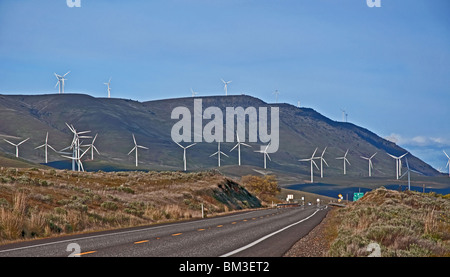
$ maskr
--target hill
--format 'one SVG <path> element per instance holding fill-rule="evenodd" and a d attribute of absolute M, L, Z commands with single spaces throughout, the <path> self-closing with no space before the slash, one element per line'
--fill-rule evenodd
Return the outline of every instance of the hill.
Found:
<path fill-rule="evenodd" d="M 450 256 L 450 195 L 443 196 L 432 193 L 423 193 L 408 191 L 401 192 L 392 190 L 388 190 L 382 187 L 368 193 L 362 198 L 346 207 L 332 211 L 332 216 L 324 233 L 325 238 L 330 241 L 329 256 L 367 256 L 374 253 L 366 248 L 372 243 L 376 243 L 382 257 L 403 257 Z"/>
<path fill-rule="evenodd" d="M 87 154 L 83 165 L 88 170 L 183 170 L 183 150 L 171 140 L 171 128 L 178 120 L 171 119 L 171 112 L 176 107 L 186 107 L 193 111 L 194 98 L 181 98 L 142 102 L 123 99 L 95 98 L 84 94 L 57 94 L 55 95 L 0 95 L 0 137 L 18 142 L 20 138 L 31 138 L 20 147 L 20 158 L 37 163 L 43 163 L 43 149 L 33 149 L 44 143 L 46 132 L 49 132 L 49 144 L 59 150 L 69 146 L 73 137 L 65 122 L 71 124 L 79 131 L 90 130 L 92 135 L 99 134 L 95 144 L 101 155 L 95 153 L 93 162 Z M 310 164 L 306 162 L 298 162 L 302 158 L 309 158 L 316 147 L 318 155 L 327 147 L 324 157 L 330 166 L 324 168 L 325 176 L 337 180 L 343 177 L 342 161 L 335 158 L 342 156 L 349 148 L 348 159 L 351 164 L 347 168 L 347 174 L 342 182 L 363 178 L 368 175 L 367 162 L 360 157 L 378 153 L 373 160 L 374 168 L 372 172 L 374 177 L 395 179 L 395 161 L 385 153 L 400 155 L 407 151 L 364 128 L 352 124 L 330 120 L 312 109 L 283 104 L 269 104 L 250 96 L 240 95 L 238 96 L 221 96 L 199 97 L 203 102 L 203 109 L 213 106 L 225 111 L 227 107 L 279 107 L 280 120 L 279 125 L 279 148 L 277 152 L 270 155 L 271 159 L 268 163 L 268 169 L 287 176 L 301 176 L 292 183 L 308 182 L 310 174 Z M 208 156 L 217 151 L 217 144 L 202 142 L 187 150 L 188 171 L 204 170 L 217 167 L 217 158 Z M 255 152 L 263 143 L 249 143 L 253 148 L 242 147 L 242 164 L 258 169 L 263 168 L 263 155 Z M 439 172 L 410 153 L 408 160 L 411 168 L 427 176 L 440 176 Z M 221 150 L 231 157 L 222 159 L 223 169 L 232 168 L 231 172 L 238 172 L 236 151 L 230 152 L 235 143 L 222 143 Z M 69 161 L 50 150 L 49 165 L 59 168 L 69 168 Z M 136 136 L 137 143 L 150 149 L 139 149 L 139 168 L 134 166 L 135 159 L 134 154 L 126 155 L 134 147 L 132 133 Z M 0 140 L 0 152 L 13 153 L 14 147 Z M 209 121 L 203 120 L 203 127 Z M 86 139 L 85 144 L 89 143 L 91 139 Z"/>
<path fill-rule="evenodd" d="M 0 243 L 6 243 L 14 240 L 46 237 L 58 235 L 128 227 L 195 218 L 201 218 L 203 204 L 205 216 L 210 216 L 238 210 L 262 207 L 265 203 L 247 190 L 243 185 L 214 171 L 189 173 L 169 172 L 76 172 L 65 170 L 43 169 L 24 169 L 0 168 Z"/>

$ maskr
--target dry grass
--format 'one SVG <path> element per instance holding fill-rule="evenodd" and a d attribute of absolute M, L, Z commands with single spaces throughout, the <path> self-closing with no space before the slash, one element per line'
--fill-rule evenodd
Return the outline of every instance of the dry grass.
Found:
<path fill-rule="evenodd" d="M 172 172 L 77 172 L 62 170 L 0 168 L 0 243 L 6 243 L 11 241 L 73 233 L 124 227 L 201 217 L 201 204 L 203 203 L 207 216 L 239 209 L 259 207 L 261 203 L 256 197 L 247 192 L 243 186 L 214 171 L 190 173 Z"/>
<path fill-rule="evenodd" d="M 400 192 L 381 188 L 368 193 L 361 199 L 344 208 L 334 211 L 333 222 L 326 230 L 331 242 L 329 256 L 365 256 L 369 254 L 366 247 L 373 242 L 380 244 L 382 256 L 450 256 L 450 202 L 448 198 L 432 194 L 424 194 L 410 191 Z"/>

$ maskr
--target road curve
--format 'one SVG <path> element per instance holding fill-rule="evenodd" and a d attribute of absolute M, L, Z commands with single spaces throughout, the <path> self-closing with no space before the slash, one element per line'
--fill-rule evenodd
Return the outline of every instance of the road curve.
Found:
<path fill-rule="evenodd" d="M 69 256 L 98 257 L 239 257 L 281 257 L 293 244 L 321 222 L 328 210 L 326 206 L 321 207 L 309 206 L 303 207 L 276 209 L 268 209 L 246 212 L 230 215 L 191 221 L 157 225 L 104 232 L 70 236 L 62 238 L 44 239 L 0 246 L 0 257 L 65 257 Z"/>

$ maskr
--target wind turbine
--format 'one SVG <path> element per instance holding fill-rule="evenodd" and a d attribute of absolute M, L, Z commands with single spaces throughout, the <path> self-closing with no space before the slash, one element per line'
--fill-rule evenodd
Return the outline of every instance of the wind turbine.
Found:
<path fill-rule="evenodd" d="M 192 97 L 194 97 L 199 93 L 197 92 L 196 92 L 191 88 Z"/>
<path fill-rule="evenodd" d="M 419 174 L 422 175 L 423 175 L 422 173 L 414 170 L 410 169 L 409 164 L 407 158 L 405 158 L 407 167 L 407 171 L 399 178 L 403 178 L 407 173 L 408 175 L 408 190 L 410 190 L 410 172 L 414 172 Z"/>
<path fill-rule="evenodd" d="M 392 155 L 388 153 L 387 153 L 388 155 L 396 160 L 396 178 L 398 181 L 400 174 L 401 176 L 401 159 L 409 153 L 410 152 L 406 152 L 406 153 L 402 155 L 397 157 L 397 156 Z"/>
<path fill-rule="evenodd" d="M 226 157 L 230 157 L 224 153 L 220 150 L 220 140 L 218 143 L 218 151 L 214 153 L 211 155 L 209 156 L 211 157 L 217 154 L 218 156 L 218 167 L 222 166 L 221 165 L 221 160 L 220 158 L 221 154 L 225 155 Z"/>
<path fill-rule="evenodd" d="M 276 98 L 276 103 L 278 103 L 278 96 L 280 92 L 277 90 L 276 90 L 272 93 L 275 94 Z"/>
<path fill-rule="evenodd" d="M 186 171 L 187 164 L 186 153 L 186 149 L 187 149 L 195 145 L 197 143 L 194 143 L 185 147 L 180 144 L 177 142 L 175 142 L 176 144 L 182 148 L 183 148 L 183 157 L 184 167 L 184 171 Z"/>
<path fill-rule="evenodd" d="M 447 167 L 449 167 L 449 178 L 450 176 L 450 158 L 448 154 L 443 150 L 444 153 L 448 159 L 446 166 Z"/>
<path fill-rule="evenodd" d="M 107 83 L 103 83 L 106 85 L 107 85 L 108 98 L 110 98 L 110 94 L 111 90 L 110 86 L 111 80 L 111 76 L 109 80 Z"/>
<path fill-rule="evenodd" d="M 82 131 L 78 132 L 73 125 L 69 125 L 68 123 L 65 123 L 66 125 L 74 135 L 73 138 L 71 145 L 67 147 L 60 151 L 60 152 L 67 149 L 72 149 L 72 159 L 71 157 L 72 163 L 72 170 L 75 171 L 75 162 L 77 162 L 78 168 L 78 172 L 82 168 L 81 157 L 80 153 L 81 149 L 80 139 L 87 138 L 93 138 L 90 136 L 84 136 L 82 135 L 91 132 L 89 131 Z"/>
<path fill-rule="evenodd" d="M 45 142 L 44 144 L 37 147 L 34 149 L 40 149 L 38 148 L 44 147 L 45 153 L 45 162 L 47 165 L 48 161 L 48 148 L 52 149 L 53 151 L 57 152 L 52 146 L 48 144 L 48 133 L 47 131 Z"/>
<path fill-rule="evenodd" d="M 227 96 L 227 90 L 228 84 L 232 82 L 233 81 L 225 81 L 222 79 L 221 79 L 224 84 L 224 89 Z"/>
<path fill-rule="evenodd" d="M 343 122 L 347 122 L 347 118 L 348 114 L 347 115 L 346 111 L 341 109 L 342 112 Z"/>
<path fill-rule="evenodd" d="M 96 134 L 91 143 L 91 144 L 88 145 L 91 150 L 91 160 L 95 159 L 94 158 L 94 150 L 100 155 L 99 151 L 97 149 L 94 144 L 94 143 L 96 139 L 98 134 Z"/>
<path fill-rule="evenodd" d="M 329 166 L 326 161 L 323 157 L 325 152 L 327 148 L 328 147 L 325 147 L 320 157 L 319 158 L 321 162 L 320 163 L 321 178 L 323 178 L 323 163 L 324 163 L 328 166 Z"/>
<path fill-rule="evenodd" d="M 28 140 L 30 139 L 28 138 L 22 141 L 17 144 L 15 144 L 5 139 L 4 140 L 8 143 L 16 147 L 16 156 L 18 159 L 19 155 L 19 147 L 18 149 L 19 145 L 20 145 L 27 141 Z"/>
<path fill-rule="evenodd" d="M 263 153 L 264 159 L 264 169 L 266 169 L 266 156 L 271 162 L 271 159 L 268 153 L 267 154 L 267 150 L 270 145 L 270 142 L 265 148 L 264 150 L 258 150 L 254 152 L 256 152 Z"/>
<path fill-rule="evenodd" d="M 135 152 L 135 156 L 136 164 L 136 168 L 138 165 L 138 148 L 146 149 L 150 149 L 148 148 L 137 144 L 134 134 L 132 134 L 133 139 L 134 143 L 135 146 L 132 148 L 128 154 L 129 156 L 134 150 Z"/>
<path fill-rule="evenodd" d="M 241 163 L 241 153 L 240 151 L 241 147 L 240 149 L 241 144 L 248 147 L 252 147 L 250 145 L 240 142 L 238 134 L 237 135 L 237 143 L 230 151 L 230 152 L 234 150 L 237 146 L 238 148 L 238 163 L 240 167 Z"/>
<path fill-rule="evenodd" d="M 68 79 L 66 79 L 64 77 L 71 72 L 69 70 L 67 73 L 62 76 L 58 74 L 54 73 L 54 74 L 58 80 L 55 86 L 55 89 L 59 84 L 59 94 L 64 93 L 64 81 Z"/>
<path fill-rule="evenodd" d="M 347 158 L 346 157 L 348 153 L 349 149 L 348 148 L 344 156 L 343 157 L 339 157 L 335 159 L 342 159 L 343 161 L 343 167 L 344 175 L 346 175 L 346 164 L 347 162 L 350 166 L 351 165 Z"/>
<path fill-rule="evenodd" d="M 298 161 L 310 161 L 311 167 L 311 183 L 313 183 L 314 182 L 313 177 L 313 163 L 315 167 L 319 170 L 318 166 L 317 165 L 314 161 L 317 157 L 314 157 L 315 154 L 318 148 L 316 146 L 316 148 L 311 157 L 312 158 L 305 159 L 301 159 Z"/>
<path fill-rule="evenodd" d="M 368 169 L 369 171 L 369 177 L 371 177 L 371 170 L 373 167 L 372 159 L 377 153 L 376 151 L 376 153 L 371 156 L 372 157 L 367 157 L 361 156 L 361 158 L 362 158 L 369 161 Z"/>
<path fill-rule="evenodd" d="M 78 171 L 83 171 L 84 173 L 84 167 L 81 161 L 81 158 L 87 153 L 89 149 L 86 149 L 81 155 L 77 156 L 68 156 L 62 155 L 62 157 L 64 157 L 72 160 L 72 161 L 77 163 L 78 167 Z"/>

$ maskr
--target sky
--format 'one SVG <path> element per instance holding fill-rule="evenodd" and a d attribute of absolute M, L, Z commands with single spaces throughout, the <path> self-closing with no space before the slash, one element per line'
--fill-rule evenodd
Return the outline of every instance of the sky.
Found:
<path fill-rule="evenodd" d="M 98 97 L 107 97 L 106 83 L 111 77 L 111 96 L 140 101 L 191 96 L 191 89 L 198 92 L 198 96 L 225 95 L 221 79 L 233 81 L 228 85 L 228 94 L 248 94 L 270 103 L 275 103 L 274 90 L 280 91 L 277 101 L 314 109 L 333 120 L 343 121 L 343 109 L 348 115 L 347 120 L 395 142 L 438 169 L 449 172 L 444 168 L 447 160 L 442 150 L 450 153 L 450 19 L 450 0 L 380 0 L 381 7 L 368 7 L 366 0 L 156 0 L 149 1 L 80 0 L 81 7 L 69 7 L 66 0 L 0 0 L 0 94 L 37 94 L 58 93 L 54 73 L 66 75 L 65 93 L 83 93 Z"/>

